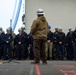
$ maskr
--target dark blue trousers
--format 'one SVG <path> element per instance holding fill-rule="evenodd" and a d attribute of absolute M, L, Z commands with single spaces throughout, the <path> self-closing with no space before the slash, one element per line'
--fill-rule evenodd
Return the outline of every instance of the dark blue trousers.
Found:
<path fill-rule="evenodd" d="M 67 59 L 71 59 L 72 61 L 73 57 L 73 50 L 74 52 L 72 44 L 67 46 L 66 47 L 67 55 Z"/>
<path fill-rule="evenodd" d="M 16 58 L 20 59 L 24 58 L 25 54 L 25 52 L 24 45 L 20 44 L 22 45 L 16 45 Z"/>
<path fill-rule="evenodd" d="M 2 58 L 3 54 L 3 47 L 4 46 L 0 45 L 0 60 Z"/>
<path fill-rule="evenodd" d="M 65 56 L 65 45 L 61 44 L 63 45 L 59 45 L 58 43 L 56 51 L 56 57 L 59 59 L 63 59 Z"/>
<path fill-rule="evenodd" d="M 76 42 L 73 42 L 73 46 L 74 52 L 73 51 L 73 56 L 76 60 Z"/>
<path fill-rule="evenodd" d="M 30 48 L 30 59 L 34 59 L 34 51 L 33 44 Z"/>
<path fill-rule="evenodd" d="M 28 56 L 28 47 L 27 43 L 22 44 L 24 45 L 24 47 L 23 54 L 25 60 Z"/>
<path fill-rule="evenodd" d="M 6 54 L 7 55 L 8 52 L 8 59 L 12 59 L 12 48 L 10 44 L 6 44 L 4 45 L 4 49 L 3 56 L 5 60 L 7 58 Z"/>

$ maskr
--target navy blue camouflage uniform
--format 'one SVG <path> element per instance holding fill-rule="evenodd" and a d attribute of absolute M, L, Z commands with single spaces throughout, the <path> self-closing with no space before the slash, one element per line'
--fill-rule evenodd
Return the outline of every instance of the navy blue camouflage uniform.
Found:
<path fill-rule="evenodd" d="M 65 55 L 65 33 L 61 32 L 62 33 L 58 32 L 57 37 L 57 46 L 56 55 L 57 59 L 64 59 Z"/>
<path fill-rule="evenodd" d="M 0 59 L 4 58 L 3 57 L 3 51 L 4 49 L 3 50 L 4 46 L 3 48 L 4 44 L 4 40 L 3 39 L 5 34 L 3 33 L 1 33 L 0 36 Z"/>
<path fill-rule="evenodd" d="M 22 36 L 23 36 L 25 40 L 24 41 L 24 53 L 23 56 L 24 54 L 24 59 L 27 59 L 28 55 L 28 44 L 27 37 L 28 37 L 26 32 L 23 31 Z"/>
<path fill-rule="evenodd" d="M 66 40 L 66 46 L 67 58 L 68 60 L 72 60 L 73 58 L 73 50 L 74 52 L 73 47 L 73 42 L 72 31 L 71 31 L 67 33 Z"/>
<path fill-rule="evenodd" d="M 58 31 L 54 32 L 53 37 L 53 59 L 56 59 L 56 55 L 57 45 L 57 36 L 58 32 L 56 32 Z"/>
<path fill-rule="evenodd" d="M 16 58 L 19 59 L 23 59 L 25 56 L 25 50 L 24 46 L 25 40 L 24 36 L 21 34 L 22 35 L 19 34 L 17 35 L 16 35 L 14 40 L 16 51 Z M 19 42 L 20 42 L 20 43 L 19 44 Z"/>
<path fill-rule="evenodd" d="M 29 53 L 29 57 L 32 61 L 34 58 L 34 48 L 33 41 L 34 41 L 32 36 L 31 33 L 28 35 L 28 42 L 30 49 Z"/>
<path fill-rule="evenodd" d="M 8 54 L 8 59 L 12 59 L 12 50 L 11 43 L 13 39 L 12 35 L 10 34 L 5 34 L 4 39 L 4 51 L 3 55 L 4 59 L 7 59 L 7 52 Z"/>
<path fill-rule="evenodd" d="M 73 41 L 73 50 L 74 48 L 73 56 L 75 60 L 76 58 L 76 30 L 72 33 Z"/>

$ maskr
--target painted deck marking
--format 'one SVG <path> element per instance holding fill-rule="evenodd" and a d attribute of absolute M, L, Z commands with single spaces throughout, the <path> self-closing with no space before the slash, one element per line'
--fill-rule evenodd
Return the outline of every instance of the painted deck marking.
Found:
<path fill-rule="evenodd" d="M 37 75 L 41 75 L 40 70 L 38 66 L 38 64 L 34 65 L 36 66 L 36 69 Z"/>

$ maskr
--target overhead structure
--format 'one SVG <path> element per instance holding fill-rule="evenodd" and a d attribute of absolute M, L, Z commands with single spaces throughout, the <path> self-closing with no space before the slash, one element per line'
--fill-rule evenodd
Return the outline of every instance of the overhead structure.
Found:
<path fill-rule="evenodd" d="M 18 0 L 15 0 L 14 11 L 13 12 L 12 19 L 13 21 L 16 14 L 17 4 L 17 2 Z"/>
<path fill-rule="evenodd" d="M 14 31 L 16 27 L 18 20 L 19 16 L 22 3 L 22 0 L 19 0 L 19 1 L 16 14 L 15 17 L 13 24 L 12 30 Z"/>
<path fill-rule="evenodd" d="M 59 27 L 60 25 L 63 29 L 63 31 L 67 32 L 69 27 L 72 27 L 74 30 L 74 28 L 76 25 L 76 0 L 25 0 L 25 13 L 26 15 L 25 20 L 26 24 L 25 22 L 26 26 L 25 29 L 26 27 L 26 32 L 29 33 L 30 31 L 30 30 L 33 20 L 37 18 L 36 12 L 38 8 L 39 9 L 40 8 L 44 10 L 45 14 L 45 16 L 48 22 L 51 26 L 52 27 L 52 31 L 54 31 L 54 28 L 58 26 Z"/>

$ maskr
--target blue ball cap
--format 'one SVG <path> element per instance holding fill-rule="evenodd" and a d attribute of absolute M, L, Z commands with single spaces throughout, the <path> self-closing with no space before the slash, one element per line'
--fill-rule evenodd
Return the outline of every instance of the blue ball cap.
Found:
<path fill-rule="evenodd" d="M 52 26 L 48 25 L 48 29 L 51 29 L 51 27 Z"/>

